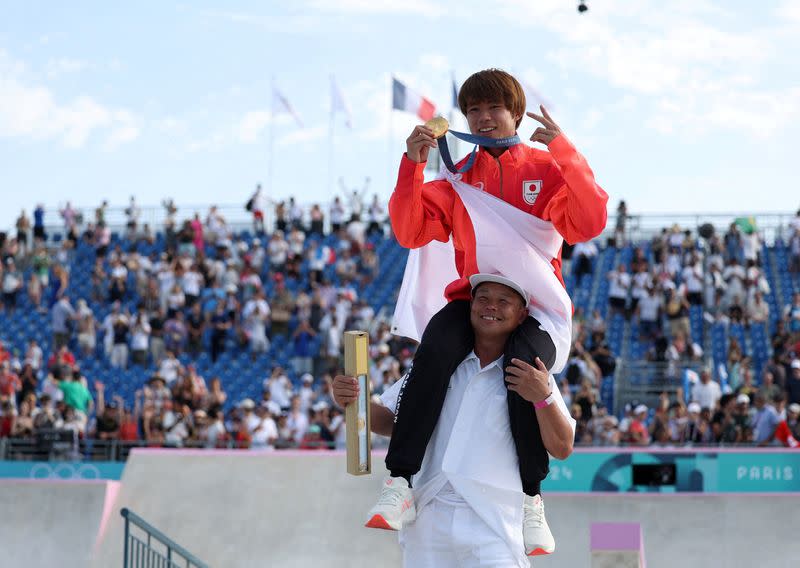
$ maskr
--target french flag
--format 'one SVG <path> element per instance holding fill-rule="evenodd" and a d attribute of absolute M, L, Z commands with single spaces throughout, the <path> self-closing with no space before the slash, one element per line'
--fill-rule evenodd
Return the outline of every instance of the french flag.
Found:
<path fill-rule="evenodd" d="M 392 108 L 416 114 L 421 120 L 426 121 L 432 119 L 435 115 L 436 107 L 432 102 L 424 97 L 408 88 L 402 83 L 393 77 L 392 88 L 392 96 L 393 94 Z"/>

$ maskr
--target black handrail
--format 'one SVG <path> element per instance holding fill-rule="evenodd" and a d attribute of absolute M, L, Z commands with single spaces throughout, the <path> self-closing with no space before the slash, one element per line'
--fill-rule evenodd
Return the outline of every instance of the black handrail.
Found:
<path fill-rule="evenodd" d="M 121 514 L 125 520 L 124 535 L 124 568 L 140 568 L 137 564 L 132 564 L 130 542 L 133 540 L 145 547 L 146 557 L 141 559 L 137 549 L 136 559 L 145 560 L 156 556 L 165 561 L 170 568 L 178 565 L 173 562 L 173 553 L 179 554 L 186 563 L 186 568 L 210 568 L 208 565 L 189 552 L 139 516 L 127 508 L 121 508 Z M 130 524 L 136 525 L 147 534 L 147 542 L 145 543 L 130 534 Z M 151 538 L 157 539 L 166 549 L 166 556 L 151 548 Z"/>

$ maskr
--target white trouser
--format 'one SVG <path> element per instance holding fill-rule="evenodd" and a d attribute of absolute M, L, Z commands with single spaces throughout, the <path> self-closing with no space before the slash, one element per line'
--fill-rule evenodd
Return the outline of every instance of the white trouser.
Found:
<path fill-rule="evenodd" d="M 403 568 L 477 568 L 482 567 L 505 568 L 528 568 L 528 565 L 520 565 L 508 544 L 482 519 L 467 505 L 451 505 L 435 498 L 418 513 L 416 520 L 400 532 L 400 544 L 403 551 Z"/>

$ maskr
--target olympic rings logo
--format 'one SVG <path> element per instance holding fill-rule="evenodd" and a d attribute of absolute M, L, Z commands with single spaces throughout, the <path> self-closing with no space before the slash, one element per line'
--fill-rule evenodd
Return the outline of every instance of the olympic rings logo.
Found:
<path fill-rule="evenodd" d="M 101 479 L 102 475 L 97 467 L 89 463 L 60 463 L 56 464 L 46 463 L 40 463 L 33 466 L 30 470 L 29 478 L 33 479 L 48 480 L 92 480 Z"/>

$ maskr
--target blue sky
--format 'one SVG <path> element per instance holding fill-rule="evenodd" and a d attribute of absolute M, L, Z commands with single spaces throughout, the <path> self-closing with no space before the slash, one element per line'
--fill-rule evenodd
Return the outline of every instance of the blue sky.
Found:
<path fill-rule="evenodd" d="M 54 208 L 69 199 L 79 206 L 94 206 L 103 198 L 122 206 L 133 193 L 141 205 L 155 204 L 168 195 L 180 203 L 243 203 L 256 182 L 271 183 L 274 197 L 296 196 L 303 202 L 326 201 L 341 175 L 351 187 L 370 177 L 372 191 L 388 198 L 406 137 L 417 120 L 412 116 L 389 110 L 389 79 L 393 74 L 449 112 L 451 73 L 460 81 L 476 70 L 494 66 L 511 70 L 551 102 L 551 113 L 587 159 L 615 205 L 624 198 L 633 212 L 733 212 L 795 211 L 800 204 L 794 167 L 800 130 L 800 64 L 794 54 L 800 52 L 800 3 L 793 0 L 759 2 L 688 0 L 588 0 L 590 11 L 579 15 L 576 0 L 517 0 L 438 2 L 431 0 L 299 0 L 291 2 L 135 2 L 3 2 L 0 6 L 0 193 L 3 197 L 0 227 L 9 227 L 21 208 L 31 210 L 38 201 Z M 336 115 L 331 139 L 330 75 L 334 74 L 352 111 L 353 129 L 346 128 L 344 114 Z M 302 128 L 287 114 L 270 115 L 273 79 L 303 119 Z M 519 132 L 528 137 L 536 125 L 526 120 Z M 271 138 L 273 170 L 269 172 Z"/>

